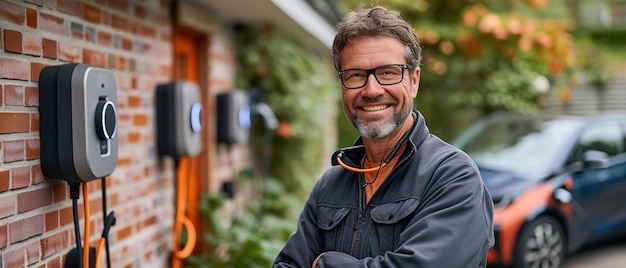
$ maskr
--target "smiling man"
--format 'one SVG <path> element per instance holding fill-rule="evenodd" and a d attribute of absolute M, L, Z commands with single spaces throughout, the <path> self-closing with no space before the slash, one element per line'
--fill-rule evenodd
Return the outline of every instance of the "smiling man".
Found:
<path fill-rule="evenodd" d="M 486 267 L 486 251 L 494 244 L 493 231 L 493 203 L 481 179 L 476 166 L 466 154 L 429 133 L 422 115 L 412 107 L 419 88 L 421 50 L 418 39 L 410 25 L 402 19 L 399 13 L 378 7 L 368 9 L 360 8 L 346 15 L 339 24 L 333 47 L 334 64 L 341 82 L 344 113 L 361 135 L 352 147 L 341 149 L 332 155 L 333 166 L 323 174 L 314 187 L 300 215 L 297 228 L 275 260 L 274 267 L 463 267 Z"/>

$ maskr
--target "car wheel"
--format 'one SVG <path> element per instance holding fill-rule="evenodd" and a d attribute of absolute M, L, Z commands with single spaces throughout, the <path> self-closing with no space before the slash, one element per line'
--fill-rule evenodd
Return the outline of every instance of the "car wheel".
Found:
<path fill-rule="evenodd" d="M 559 268 L 565 256 L 566 251 L 565 242 L 565 236 L 563 228 L 557 220 L 549 216 L 541 216 L 524 227 L 520 233 L 516 242 L 513 261 L 514 267 L 519 268 Z"/>

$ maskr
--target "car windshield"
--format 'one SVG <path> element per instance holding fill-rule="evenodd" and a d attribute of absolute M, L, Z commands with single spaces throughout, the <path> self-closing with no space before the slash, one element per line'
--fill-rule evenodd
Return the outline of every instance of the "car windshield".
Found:
<path fill-rule="evenodd" d="M 544 172 L 554 164 L 565 149 L 566 137 L 575 131 L 577 123 L 573 120 L 560 120 L 548 121 L 538 118 L 505 118 L 497 120 L 487 121 L 477 124 L 465 131 L 452 143 L 470 155 L 480 168 L 508 171 L 513 173 Z"/>

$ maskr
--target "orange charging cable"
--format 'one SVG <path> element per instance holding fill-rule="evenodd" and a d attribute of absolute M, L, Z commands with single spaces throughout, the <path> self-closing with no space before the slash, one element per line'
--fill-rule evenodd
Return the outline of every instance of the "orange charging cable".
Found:
<path fill-rule="evenodd" d="M 196 174 L 190 171 L 190 159 L 185 157 L 180 157 L 179 162 L 176 179 L 175 217 L 174 228 L 174 246 L 172 262 L 172 267 L 175 268 L 182 267 L 182 260 L 192 254 L 197 240 L 197 235 L 194 224 L 185 214 L 185 206 L 188 202 L 189 180 L 195 179 L 195 175 L 193 177 L 189 174 Z M 182 236 L 183 228 L 187 229 L 187 239 L 186 243 L 182 249 L 179 248 Z"/>
<path fill-rule="evenodd" d="M 90 262 L 89 258 L 90 254 L 90 245 L 89 241 L 90 235 L 90 209 L 88 191 L 87 183 L 85 181 L 82 186 L 84 201 L 84 208 L 85 228 L 83 250 L 82 255 L 83 253 L 83 268 L 90 268 Z M 100 259 L 102 255 L 102 251 L 104 247 L 106 239 L 105 237 L 101 237 L 98 245 L 95 262 L 95 267 L 100 268 Z"/>

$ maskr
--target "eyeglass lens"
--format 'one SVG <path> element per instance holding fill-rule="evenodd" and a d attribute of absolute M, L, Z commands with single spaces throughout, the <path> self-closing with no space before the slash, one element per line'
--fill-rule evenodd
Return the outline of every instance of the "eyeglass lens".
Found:
<path fill-rule="evenodd" d="M 382 66 L 372 69 L 367 70 L 365 69 L 352 69 L 344 70 L 341 77 L 344 87 L 349 88 L 359 88 L 365 86 L 369 77 L 369 74 L 374 74 L 375 78 L 379 84 L 384 85 L 391 85 L 396 84 L 402 81 L 403 77 L 403 69 L 404 69 L 402 65 L 385 65 L 387 66 Z"/>

